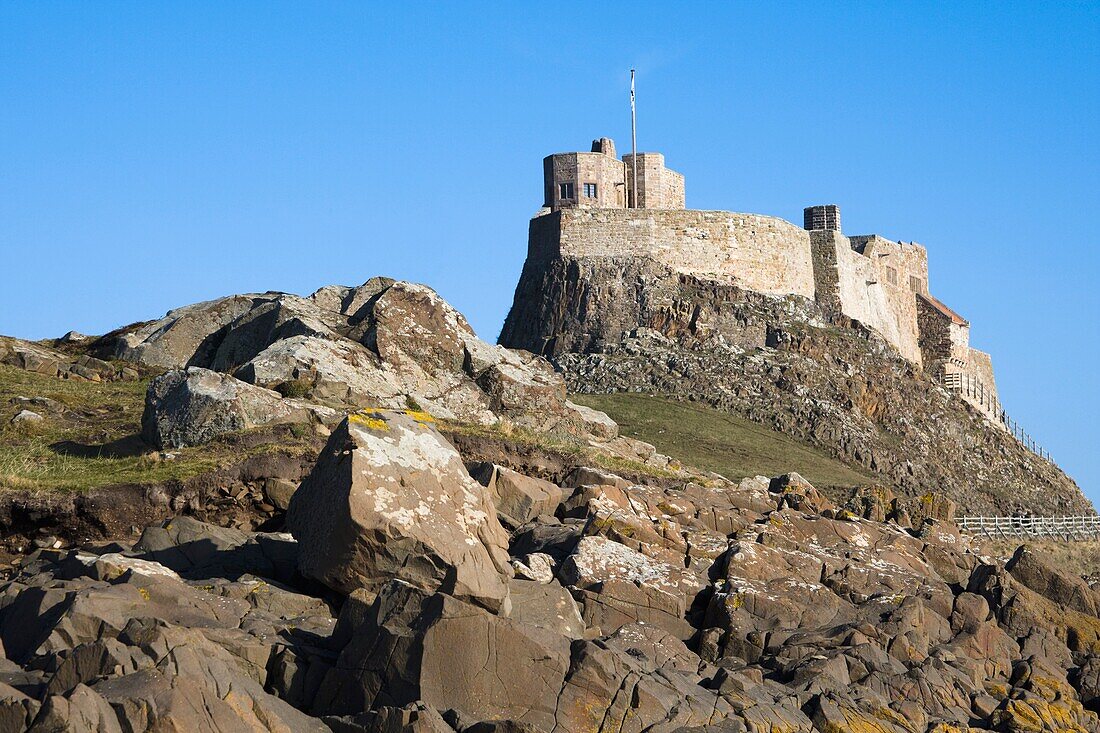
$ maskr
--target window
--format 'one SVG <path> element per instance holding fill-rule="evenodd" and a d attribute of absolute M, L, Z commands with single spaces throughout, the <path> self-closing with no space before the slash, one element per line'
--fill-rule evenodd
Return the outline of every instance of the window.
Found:
<path fill-rule="evenodd" d="M 896 268 L 889 266 L 885 266 L 885 278 L 887 282 L 892 285 L 897 285 L 897 272 Z"/>
<path fill-rule="evenodd" d="M 924 293 L 924 283 L 922 279 L 918 277 L 914 276 L 910 276 L 909 281 L 911 290 L 916 293 Z"/>
<path fill-rule="evenodd" d="M 583 188 L 584 196 L 588 198 L 597 198 L 597 184 L 593 183 L 584 183 Z"/>
<path fill-rule="evenodd" d="M 574 184 L 570 181 L 565 183 L 560 183 L 559 186 L 560 199 L 565 200 L 572 200 L 574 197 Z"/>

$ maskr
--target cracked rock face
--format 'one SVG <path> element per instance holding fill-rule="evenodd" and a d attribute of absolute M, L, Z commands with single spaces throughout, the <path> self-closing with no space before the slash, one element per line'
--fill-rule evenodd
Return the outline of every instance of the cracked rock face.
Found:
<path fill-rule="evenodd" d="M 203 444 L 219 435 L 272 423 L 322 421 L 334 422 L 338 413 L 333 409 L 294 399 L 284 399 L 279 393 L 258 387 L 212 370 L 192 367 L 187 369 L 169 371 L 153 380 L 148 389 L 141 433 L 147 442 L 161 448 L 178 448 Z"/>
<path fill-rule="evenodd" d="M 298 561 L 302 573 L 344 593 L 361 588 L 375 594 L 387 581 L 395 578 L 427 591 L 439 590 L 495 611 L 507 613 L 508 579 L 512 573 L 507 552 L 507 536 L 499 522 L 490 492 L 468 474 L 458 453 L 431 425 L 430 416 L 381 410 L 351 414 L 333 433 L 314 470 L 293 495 L 288 512 L 288 526 L 303 548 Z"/>
<path fill-rule="evenodd" d="M 136 362 L 149 367 L 177 370 L 202 367 L 255 385 L 337 408 L 382 407 L 401 410 L 413 405 L 439 418 L 484 425 L 508 422 L 533 429 L 614 438 L 618 430 L 605 416 L 567 402 L 564 381 L 545 360 L 481 341 L 462 315 L 427 286 L 376 277 L 357 287 L 325 286 L 308 297 L 272 292 L 231 296 L 175 309 L 159 320 L 121 328 L 87 345 L 98 357 Z M 27 343 L 12 357 L 26 368 L 43 363 L 52 370 L 58 368 L 44 356 L 33 356 L 44 349 Z M 86 356 L 83 360 L 111 366 Z"/>
<path fill-rule="evenodd" d="M 220 528 L 184 516 L 146 528 L 133 548 L 42 549 L 27 558 L 0 590 L 0 731 L 353 731 L 357 733 L 573 733 L 688 733 L 716 731 L 935 733 L 974 731 L 1100 732 L 1100 594 L 1022 548 L 1009 560 L 985 557 L 951 523 L 926 516 L 918 528 L 870 519 L 834 506 L 798 475 L 696 484 L 684 479 L 642 483 L 579 464 L 562 470 L 555 483 L 568 498 L 507 535 L 493 513 L 492 493 L 468 476 L 458 455 L 418 413 L 359 413 L 338 429 L 312 475 L 292 499 L 289 523 L 296 536 Z"/>

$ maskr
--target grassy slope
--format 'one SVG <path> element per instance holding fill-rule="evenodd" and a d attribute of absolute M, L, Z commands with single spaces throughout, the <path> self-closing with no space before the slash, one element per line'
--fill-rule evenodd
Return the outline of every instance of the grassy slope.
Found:
<path fill-rule="evenodd" d="M 130 483 L 158 483 L 174 479 L 183 479 L 236 462 L 248 455 L 275 449 L 275 445 L 259 445 L 249 448 L 217 441 L 205 446 L 172 451 L 174 460 L 161 460 L 157 452 L 137 439 L 148 380 L 98 383 L 63 380 L 36 374 L 0 364 L 0 489 L 48 489 L 85 490 L 108 485 Z M 66 409 L 60 415 L 30 405 L 46 418 L 43 422 L 11 424 L 11 419 L 22 407 L 11 402 L 16 397 L 46 397 L 63 404 Z M 277 447 L 293 450 L 285 444 Z"/>
<path fill-rule="evenodd" d="M 618 422 L 623 434 L 652 443 L 662 452 L 696 467 L 717 472 L 731 479 L 757 475 L 773 476 L 796 471 L 818 486 L 844 487 L 875 483 L 874 479 L 818 451 L 782 434 L 738 417 L 707 407 L 644 394 L 619 393 L 608 395 L 573 395 L 571 400 L 605 412 Z"/>

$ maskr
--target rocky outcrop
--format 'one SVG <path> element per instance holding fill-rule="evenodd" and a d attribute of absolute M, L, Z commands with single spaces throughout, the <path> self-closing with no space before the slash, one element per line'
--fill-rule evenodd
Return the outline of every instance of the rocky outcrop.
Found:
<path fill-rule="evenodd" d="M 9 366 L 47 376 L 78 381 L 98 382 L 137 377 L 140 372 L 132 366 L 113 364 L 86 354 L 73 355 L 40 343 L 0 336 L 0 363 Z"/>
<path fill-rule="evenodd" d="M 648 392 L 692 400 L 741 415 L 804 441 L 876 476 L 884 485 L 911 497 L 933 493 L 949 495 L 967 513 L 1083 514 L 1095 511 L 1074 482 L 1054 465 L 1036 456 L 969 406 L 934 383 L 868 327 L 842 317 L 828 318 L 816 303 L 795 296 L 770 297 L 696 276 L 677 274 L 648 259 L 607 257 L 559 258 L 533 253 L 527 262 L 499 342 L 546 355 L 563 372 L 573 393 Z"/>
<path fill-rule="evenodd" d="M 152 445 L 162 448 L 178 448 L 203 444 L 219 435 L 272 423 L 299 422 L 334 422 L 339 415 L 335 410 L 294 399 L 284 399 L 279 393 L 252 385 L 224 374 L 196 367 L 169 371 L 153 380 L 148 389 L 142 423 L 143 438 Z"/>
<path fill-rule="evenodd" d="M 298 562 L 302 573 L 344 593 L 363 588 L 373 596 L 388 580 L 397 579 L 430 593 L 438 590 L 496 611 L 507 613 L 509 567 L 506 535 L 500 524 L 489 492 L 469 476 L 458 453 L 430 426 L 427 415 L 377 411 L 351 414 L 334 432 L 316 466 L 291 498 L 287 519 L 290 530 L 304 547 Z"/>
<path fill-rule="evenodd" d="M 403 409 L 413 406 L 439 418 L 483 425 L 503 423 L 567 434 L 615 437 L 605 418 L 567 402 L 564 380 L 543 360 L 480 341 L 463 316 L 426 286 L 375 277 L 357 288 L 326 286 L 307 298 L 281 293 L 237 295 L 175 309 L 161 319 L 120 329 L 83 346 L 98 358 L 122 360 L 161 369 L 201 368 L 227 374 L 255 386 L 275 390 L 283 395 L 337 408 L 380 407 Z"/>
<path fill-rule="evenodd" d="M 864 519 L 833 505 L 798 475 L 729 482 L 640 484 L 588 467 L 573 470 L 558 488 L 568 496 L 553 516 L 542 514 L 507 535 L 496 525 L 499 543 L 484 554 L 513 558 L 513 567 L 550 569 L 541 580 L 505 579 L 490 561 L 508 596 L 507 608 L 450 580 L 470 573 L 439 571 L 458 513 L 404 523 L 399 518 L 416 501 L 457 505 L 460 493 L 481 490 L 480 510 L 494 523 L 488 490 L 472 481 L 437 433 L 410 416 L 379 412 L 362 430 L 341 426 L 317 469 L 291 502 L 316 502 L 312 514 L 291 508 L 299 542 L 287 534 L 243 532 L 181 518 L 148 527 L 134 546 L 36 551 L 0 589 L 0 722 L 5 730 L 215 730 L 469 733 L 475 731 L 868 731 L 896 733 L 972 731 L 1100 731 L 1096 713 L 1100 640 L 1097 593 L 1023 549 L 1004 565 L 985 558 L 950 524 L 929 517 L 913 528 Z M 301 576 L 335 547 L 324 536 L 346 534 L 330 520 L 359 503 L 356 540 L 369 548 L 348 563 L 362 570 L 372 563 L 371 584 L 332 582 L 324 589 Z M 337 502 L 322 484 L 343 487 L 352 498 Z"/>

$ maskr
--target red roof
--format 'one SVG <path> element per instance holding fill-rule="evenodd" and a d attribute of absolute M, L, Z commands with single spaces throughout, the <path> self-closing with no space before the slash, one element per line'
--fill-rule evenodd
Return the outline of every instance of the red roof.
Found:
<path fill-rule="evenodd" d="M 933 296 L 920 293 L 917 296 L 923 299 L 942 314 L 952 320 L 954 324 L 969 326 L 969 322 L 960 315 L 951 309 Z"/>

